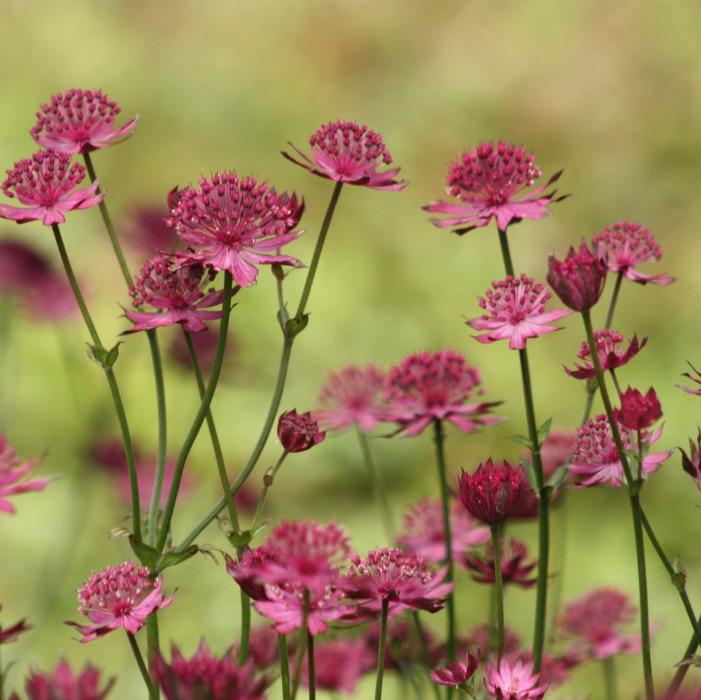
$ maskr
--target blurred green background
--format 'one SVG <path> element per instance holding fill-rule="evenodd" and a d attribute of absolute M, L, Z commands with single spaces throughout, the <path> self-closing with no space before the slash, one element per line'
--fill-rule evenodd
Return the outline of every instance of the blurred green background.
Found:
<path fill-rule="evenodd" d="M 0 165 L 4 168 L 36 149 L 28 134 L 38 104 L 68 87 L 101 88 L 129 114 L 141 114 L 136 136 L 93 157 L 115 219 L 121 226 L 136 203 L 163 202 L 168 190 L 219 169 L 235 169 L 304 195 L 308 206 L 302 225 L 309 232 L 289 251 L 307 262 L 332 187 L 287 162 L 278 153 L 289 140 L 303 146 L 317 125 L 336 118 L 353 119 L 380 131 L 411 186 L 399 194 L 345 188 L 310 302 L 311 323 L 296 345 L 282 408 L 311 409 L 326 372 L 348 363 L 393 363 L 414 350 L 454 347 L 481 368 L 489 399 L 504 399 L 504 424 L 469 438 L 450 430 L 447 449 L 453 474 L 490 456 L 516 459 L 521 449 L 506 437 L 525 430 L 517 357 L 502 344 L 484 347 L 471 339 L 462 317 L 477 315 L 476 296 L 503 273 L 493 227 L 458 237 L 432 227 L 419 206 L 441 195 L 447 164 L 464 149 L 500 136 L 534 151 L 545 176 L 564 166 L 561 190 L 574 194 L 546 220 L 514 227 L 510 240 L 517 269 L 543 279 L 548 256 L 624 217 L 648 225 L 666 253 L 654 272 L 672 272 L 679 280 L 670 288 L 624 286 L 616 326 L 626 334 L 650 335 L 648 347 L 620 375 L 623 382 L 658 389 L 667 421 L 662 447 L 682 446 L 696 431 L 701 402 L 673 388 L 688 359 L 699 362 L 698 222 L 701 218 L 701 56 L 698 50 L 701 4 L 690 2 L 505 2 L 325 0 L 234 2 L 91 2 L 0 0 Z M 107 539 L 108 531 L 126 521 L 108 475 L 85 462 L 86 444 L 115 430 L 105 382 L 83 351 L 87 333 L 78 321 L 58 326 L 34 323 L 6 304 L 1 373 L 2 430 L 24 457 L 46 453 L 41 473 L 60 476 L 45 493 L 17 498 L 18 515 L 0 518 L 2 621 L 7 624 L 26 614 L 36 629 L 3 651 L 3 661 L 16 660 L 9 683 L 16 686 L 29 667 L 48 668 L 63 654 L 78 664 L 89 658 L 120 677 L 114 698 L 137 697 L 143 692 L 122 634 L 81 647 L 62 621 L 76 618 L 75 590 L 91 571 L 131 557 L 125 539 Z M 232 352 L 214 407 L 231 472 L 245 462 L 265 413 L 276 371 L 279 340 L 272 275 L 264 270 L 257 286 L 240 294 L 232 319 Z M 347 525 L 360 552 L 383 542 L 354 437 L 344 433 L 287 462 L 270 497 L 271 517 L 333 518 Z M 573 493 L 566 539 L 564 598 L 610 583 L 637 595 L 629 511 L 624 492 L 601 488 Z M 221 567 L 199 557 L 167 573 L 167 589 L 179 588 L 175 604 L 161 615 L 163 646 L 173 639 L 189 654 L 204 634 L 218 652 L 233 642 L 238 628 L 237 594 Z M 650 482 L 642 498 L 668 552 L 684 559 L 692 599 L 701 607 L 700 494 L 681 472 L 676 454 Z M 125 326 L 118 305 L 128 301 L 96 210 L 72 214 L 62 231 L 107 343 Z M 530 345 L 538 415 L 560 427 L 575 427 L 583 406 L 583 387 L 560 370 L 578 351 L 583 329 L 575 316 L 565 330 Z M 428 435 L 414 440 L 374 441 L 396 512 L 437 487 Z M 683 611 L 652 551 L 649 558 L 656 677 L 662 685 L 670 676 L 689 637 Z M 155 408 L 145 338 L 132 335 L 123 346 L 118 369 L 134 434 L 146 451 L 156 449 Z M 196 487 L 175 514 L 175 538 L 182 537 L 218 496 L 209 442 L 202 434 L 189 465 Z M 181 369 L 167 367 L 171 452 L 176 452 L 197 406 L 192 381 Z M 463 631 L 482 621 L 488 592 L 460 573 L 458 620 Z M 529 640 L 535 594 L 512 592 L 507 602 L 507 621 Z M 600 669 L 591 666 L 574 672 L 564 697 L 583 691 L 601 697 Z M 6 226 L 2 236 L 22 237 L 53 255 L 51 236 L 41 225 Z M 640 661 L 632 656 L 618 661 L 625 698 L 640 687 Z M 277 440 L 271 439 L 253 482 L 278 455 Z M 288 297 L 297 299 L 303 274 L 289 275 Z M 199 541 L 225 546 L 215 525 Z M 523 525 L 518 533 L 533 542 L 534 525 Z M 365 680 L 356 697 L 370 697 L 371 678 Z M 164 346 L 175 331 L 161 333 Z M 442 630 L 441 614 L 431 621 Z"/>

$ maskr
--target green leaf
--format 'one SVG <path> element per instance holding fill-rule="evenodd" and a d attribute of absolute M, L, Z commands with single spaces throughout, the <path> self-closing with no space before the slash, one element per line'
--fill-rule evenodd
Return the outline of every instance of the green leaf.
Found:
<path fill-rule="evenodd" d="M 88 356 L 101 367 L 105 370 L 111 369 L 117 361 L 119 352 L 120 341 L 115 346 L 108 350 L 104 348 L 88 344 Z"/>
<path fill-rule="evenodd" d="M 286 334 L 289 338 L 293 338 L 304 330 L 308 324 L 309 314 L 304 313 L 301 317 L 297 317 L 288 319 L 285 325 L 285 330 Z"/>
<path fill-rule="evenodd" d="M 173 550 L 165 552 L 161 557 L 158 566 L 158 570 L 161 571 L 169 567 L 177 565 L 190 558 L 199 552 L 199 547 L 193 544 L 182 551 Z"/>
<path fill-rule="evenodd" d="M 554 490 L 558 488 L 566 479 L 569 473 L 569 468 L 566 464 L 557 469 L 551 476 L 547 482 L 547 486 Z"/>
<path fill-rule="evenodd" d="M 509 439 L 515 442 L 524 446 L 530 450 L 532 450 L 532 445 L 531 441 L 528 437 L 516 434 L 514 435 L 508 436 L 508 440 Z"/>
<path fill-rule="evenodd" d="M 157 567 L 160 555 L 157 549 L 142 542 L 138 542 L 134 536 L 130 534 L 129 539 L 132 549 L 143 565 L 151 570 L 155 570 Z"/>
<path fill-rule="evenodd" d="M 236 531 L 229 533 L 228 537 L 233 546 L 238 549 L 245 547 L 250 543 L 253 537 L 251 531 L 247 530 L 243 531 Z"/>
<path fill-rule="evenodd" d="M 538 443 L 542 444 L 543 442 L 548 436 L 550 432 L 553 418 L 550 417 L 538 428 L 537 433 Z"/>
<path fill-rule="evenodd" d="M 701 667 L 701 656 L 697 655 L 693 655 L 684 659 L 677 664 L 676 665 L 677 667 L 682 666 L 690 666 Z"/>

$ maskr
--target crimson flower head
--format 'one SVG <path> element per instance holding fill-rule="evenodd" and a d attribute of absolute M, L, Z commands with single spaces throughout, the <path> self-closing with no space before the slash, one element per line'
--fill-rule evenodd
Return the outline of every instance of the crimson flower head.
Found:
<path fill-rule="evenodd" d="M 561 176 L 561 171 L 552 176 L 545 184 L 539 185 L 524 193 L 542 175 L 533 155 L 519 147 L 501 141 L 497 143 L 487 142 L 480 145 L 474 150 L 465 152 L 449 168 L 446 190 L 447 194 L 458 199 L 458 203 L 435 201 L 423 207 L 424 211 L 449 215 L 443 219 L 434 219 L 433 224 L 440 228 L 455 228 L 454 232 L 461 235 L 473 229 L 486 226 L 494 218 L 499 229 L 503 231 L 512 223 L 517 223 L 523 219 L 540 220 L 548 214 L 550 204 L 559 201 L 565 197 L 556 197 L 556 191 L 544 191 Z"/>
<path fill-rule="evenodd" d="M 682 469 L 695 480 L 697 487 L 701 492 L 701 428 L 697 434 L 696 441 L 689 439 L 689 454 L 680 448 L 682 456 Z"/>
<path fill-rule="evenodd" d="M 682 374 L 682 376 L 694 382 L 699 385 L 699 388 L 690 387 L 686 387 L 681 385 L 677 385 L 681 390 L 689 394 L 701 396 L 701 373 L 689 362 L 688 363 L 693 373 L 687 372 Z"/>
<path fill-rule="evenodd" d="M 351 695 L 355 692 L 357 684 L 361 677 L 374 668 L 376 660 L 375 655 L 362 639 L 339 638 L 321 642 L 315 646 L 315 674 L 316 688 L 338 693 Z M 302 670 L 302 685 L 308 686 L 309 681 L 308 670 L 308 664 L 304 663 Z"/>
<path fill-rule="evenodd" d="M 406 181 L 396 179 L 400 169 L 394 168 L 380 169 L 392 163 L 392 157 L 379 134 L 354 122 L 341 120 L 323 125 L 308 138 L 311 149 L 309 157 L 291 144 L 298 157 L 294 157 L 283 150 L 282 154 L 285 158 L 314 174 L 333 181 L 363 186 L 373 189 L 395 191 L 401 190 L 407 185 Z"/>
<path fill-rule="evenodd" d="M 537 561 L 527 562 L 528 554 L 526 544 L 512 537 L 507 548 L 503 538 L 500 542 L 500 557 L 503 584 L 511 583 L 521 588 L 527 589 L 535 585 L 537 579 L 530 577 L 537 564 Z M 485 557 L 472 552 L 466 553 L 461 561 L 470 573 L 471 577 L 479 583 L 494 584 L 496 580 L 494 568 L 495 562 L 493 544 L 487 543 Z"/>
<path fill-rule="evenodd" d="M 481 316 L 468 320 L 467 324 L 477 330 L 488 331 L 475 337 L 479 342 L 487 344 L 508 339 L 510 349 L 525 349 L 527 340 L 562 328 L 550 324 L 570 314 L 569 310 L 559 309 L 545 312 L 545 306 L 551 296 L 541 283 L 537 283 L 531 278 L 523 274 L 516 278 L 510 275 L 504 280 L 492 282 L 492 288 L 486 291 L 485 297 L 479 298 L 479 306 L 486 311 Z"/>
<path fill-rule="evenodd" d="M 319 407 L 313 412 L 316 419 L 328 430 L 341 430 L 354 425 L 363 432 L 370 432 L 386 417 L 387 405 L 384 397 L 385 385 L 385 373 L 378 367 L 372 364 L 363 367 L 350 365 L 328 375 L 319 395 Z"/>
<path fill-rule="evenodd" d="M 214 279 L 216 273 L 212 270 L 207 270 L 199 264 L 178 264 L 171 256 L 159 255 L 147 261 L 135 279 L 129 293 L 132 298 L 135 310 L 125 310 L 125 316 L 135 324 L 122 333 L 126 334 L 179 324 L 189 333 L 204 331 L 208 328 L 206 321 L 218 319 L 222 317 L 222 310 L 205 310 L 214 306 L 221 305 L 223 298 L 222 292 L 206 288 Z M 138 308 L 144 305 L 154 307 L 156 311 L 143 311 Z"/>
<path fill-rule="evenodd" d="M 127 632 L 133 634 L 143 627 L 148 616 L 156 610 L 166 607 L 172 603 L 173 596 L 166 598 L 162 591 L 163 582 L 161 577 L 150 578 L 148 569 L 130 562 L 126 562 L 118 566 L 110 567 L 92 575 L 78 591 L 79 611 L 89 619 L 90 624 L 84 626 L 74 622 L 67 622 L 83 635 L 80 641 L 84 643 L 95 640 L 116 629 L 123 628 Z"/>
<path fill-rule="evenodd" d="M 547 281 L 561 300 L 568 308 L 581 312 L 587 311 L 597 303 L 603 291 L 606 277 L 606 269 L 602 262 L 590 251 L 586 244 L 582 243 L 578 252 L 572 246 L 564 260 L 558 260 L 552 253 L 548 260 L 548 270 Z"/>
<path fill-rule="evenodd" d="M 21 224 L 31 221 L 40 221 L 46 226 L 64 223 L 66 213 L 73 210 L 89 208 L 99 203 L 104 195 L 98 192 L 98 181 L 86 188 L 78 190 L 77 186 L 83 181 L 86 172 L 84 167 L 77 163 L 71 163 L 70 155 L 53 151 L 39 151 L 29 158 L 17 161 L 11 169 L 7 170 L 7 176 L 1 187 L 7 197 L 16 198 L 22 206 L 0 205 L 0 218 L 9 219 Z"/>
<path fill-rule="evenodd" d="M 504 656 L 498 663 L 492 662 L 485 664 L 485 688 L 491 696 L 500 700 L 540 700 L 545 694 L 548 688 L 547 684 L 542 683 L 531 662 L 522 659 L 510 660 Z"/>
<path fill-rule="evenodd" d="M 33 139 L 42 147 L 70 155 L 88 152 L 116 144 L 127 138 L 134 132 L 138 118 L 136 115 L 122 127 L 114 129 L 114 121 L 121 111 L 117 103 L 111 100 L 100 90 L 71 89 L 65 92 L 54 94 L 49 103 L 42 105 L 37 115 L 37 122 L 30 132 Z"/>
<path fill-rule="evenodd" d="M 266 567 L 270 563 L 279 564 L 279 559 L 270 548 L 264 545 L 253 549 L 245 549 L 236 561 L 228 555 L 224 553 L 225 565 L 227 574 L 232 577 L 250 598 L 255 601 L 267 599 L 264 580 Z"/>
<path fill-rule="evenodd" d="M 620 221 L 605 229 L 592 238 L 592 245 L 593 251 L 604 263 L 609 271 L 616 273 L 621 273 L 629 280 L 642 284 L 650 283 L 665 286 L 672 284 L 676 279 L 668 274 L 651 275 L 643 273 L 636 269 L 637 265 L 660 260 L 662 256 L 662 251 L 649 230 L 639 224 L 627 221 Z"/>
<path fill-rule="evenodd" d="M 387 398 L 390 403 L 387 419 L 399 423 L 401 433 L 408 437 L 417 436 L 433 422 L 439 420 L 447 420 L 464 433 L 474 433 L 480 426 L 497 424 L 500 420 L 487 414 L 499 403 L 489 403 L 465 404 L 474 393 L 481 393 L 481 376 L 477 369 L 469 365 L 463 356 L 451 350 L 444 350 L 436 352 L 424 352 L 408 356 L 398 365 L 391 368 L 387 378 Z"/>
<path fill-rule="evenodd" d="M 278 437 L 286 452 L 303 452 L 322 442 L 325 438 L 325 432 L 320 431 L 318 423 L 310 412 L 298 414 L 295 409 L 280 414 L 277 429 Z"/>
<path fill-rule="evenodd" d="M 28 678 L 26 684 L 26 691 L 28 700 L 103 700 L 109 693 L 116 682 L 116 678 L 111 678 L 104 687 L 100 689 L 100 670 L 88 663 L 80 673 L 74 673 L 66 660 L 61 658 L 51 674 L 45 674 L 34 670 Z"/>
<path fill-rule="evenodd" d="M 495 464 L 490 457 L 486 462 L 482 464 L 471 474 L 463 471 L 459 479 L 460 498 L 467 511 L 478 520 L 488 525 L 493 526 L 506 522 L 509 518 L 522 517 L 525 508 L 533 497 L 525 470 L 521 467 L 515 467 L 505 461 Z"/>
<path fill-rule="evenodd" d="M 10 643 L 16 641 L 20 635 L 31 629 L 31 626 L 26 624 L 26 619 L 22 619 L 9 627 L 4 627 L 0 624 L 0 645 Z M 2 609 L 2 605 L 0 605 L 0 612 Z"/>
<path fill-rule="evenodd" d="M 647 342 L 647 337 L 643 337 L 639 342 L 636 334 L 626 348 L 624 336 L 613 329 L 606 328 L 594 332 L 594 339 L 602 371 L 613 370 L 625 365 L 640 352 Z M 582 361 L 581 365 L 576 363 L 572 369 L 565 368 L 565 372 L 570 376 L 579 379 L 590 379 L 595 377 L 596 373 L 591 356 L 591 349 L 588 342 L 584 341 L 577 356 Z"/>
<path fill-rule="evenodd" d="M 621 407 L 614 410 L 614 416 L 619 423 L 629 430 L 643 430 L 652 426 L 662 415 L 661 406 L 653 387 L 644 395 L 636 389 L 629 387 L 621 396 Z"/>
<path fill-rule="evenodd" d="M 51 478 L 26 478 L 38 465 L 40 460 L 35 459 L 24 462 L 18 459 L 15 450 L 8 445 L 4 435 L 0 435 L 0 513 L 13 514 L 17 511 L 14 506 L 8 499 L 12 496 L 34 491 L 42 491 L 50 482 Z"/>
<path fill-rule="evenodd" d="M 429 675 L 436 684 L 452 686 L 458 687 L 463 686 L 472 678 L 479 665 L 479 661 L 478 657 L 468 652 L 463 661 L 450 661 L 446 667 L 431 670 Z"/>
<path fill-rule="evenodd" d="M 247 287 L 255 284 L 258 274 L 257 265 L 281 264 L 298 267 L 303 264 L 295 258 L 274 252 L 298 238 L 300 232 L 294 230 L 303 214 L 304 206 L 294 194 L 278 193 L 265 182 L 258 182 L 254 177 L 240 178 L 233 170 L 202 178 L 198 188 L 188 187 L 178 191 L 178 197 L 171 197 L 169 225 L 174 227 L 180 239 L 193 249 L 181 254 L 184 259 L 218 270 L 229 271 L 238 286 Z"/>

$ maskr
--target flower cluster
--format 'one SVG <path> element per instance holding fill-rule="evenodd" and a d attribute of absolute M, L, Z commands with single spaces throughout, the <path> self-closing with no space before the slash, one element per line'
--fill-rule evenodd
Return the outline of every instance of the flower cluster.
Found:
<path fill-rule="evenodd" d="M 625 348 L 625 339 L 623 335 L 612 329 L 602 329 L 594 332 L 594 340 L 600 365 L 603 371 L 611 371 L 625 365 L 640 352 L 647 342 L 646 336 L 639 341 L 636 334 Z M 590 379 L 596 376 L 594 365 L 591 356 L 591 349 L 587 341 L 582 343 L 580 351 L 577 356 L 583 363 L 575 364 L 573 369 L 565 368 L 565 372 L 571 377 L 579 379 Z"/>
<path fill-rule="evenodd" d="M 67 661 L 61 658 L 52 673 L 47 674 L 36 671 L 32 672 L 27 679 L 25 688 L 28 700 L 103 700 L 111 691 L 116 681 L 114 677 L 108 680 L 106 684 L 101 688 L 101 671 L 89 663 L 78 673 L 74 672 Z"/>

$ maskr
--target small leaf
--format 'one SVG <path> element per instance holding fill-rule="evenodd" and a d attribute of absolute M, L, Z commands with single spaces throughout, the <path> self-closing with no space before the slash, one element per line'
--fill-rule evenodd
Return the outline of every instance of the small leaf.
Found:
<path fill-rule="evenodd" d="M 538 428 L 537 432 L 537 436 L 539 444 L 542 444 L 543 442 L 548 436 L 550 432 L 553 418 L 551 416 Z"/>
<path fill-rule="evenodd" d="M 152 570 L 156 569 L 158 564 L 159 556 L 158 550 L 142 542 L 138 542 L 134 536 L 130 534 L 129 539 L 132 549 L 143 565 Z"/>
<path fill-rule="evenodd" d="M 176 550 L 169 551 L 164 553 L 159 561 L 158 570 L 161 571 L 171 566 L 174 566 L 179 564 L 195 555 L 199 550 L 198 546 L 193 544 L 188 547 L 184 550 L 179 552 Z"/>
<path fill-rule="evenodd" d="M 243 531 L 237 531 L 229 533 L 228 537 L 233 546 L 239 549 L 247 546 L 251 542 L 252 538 L 252 533 L 248 530 Z"/>
<path fill-rule="evenodd" d="M 289 338 L 293 338 L 304 330 L 308 324 L 309 314 L 304 313 L 301 317 L 297 317 L 288 319 L 285 325 L 285 330 L 286 334 Z"/>
<path fill-rule="evenodd" d="M 701 656 L 697 655 L 693 655 L 684 659 L 676 664 L 677 667 L 686 666 L 690 666 L 701 667 Z"/>
<path fill-rule="evenodd" d="M 109 539 L 121 537 L 128 537 L 132 534 L 130 532 L 127 528 L 121 527 L 116 528 L 112 528 L 108 534 Z"/>
<path fill-rule="evenodd" d="M 569 473 L 569 468 L 566 464 L 557 469 L 551 476 L 547 482 L 547 486 L 549 486 L 552 490 L 556 490 L 566 479 Z"/>
<path fill-rule="evenodd" d="M 532 445 L 531 441 L 528 437 L 516 434 L 516 435 L 507 436 L 509 437 L 507 438 L 515 442 L 524 446 L 530 450 L 532 450 Z"/>
<path fill-rule="evenodd" d="M 88 344 L 88 356 L 101 367 L 105 370 L 111 369 L 118 359 L 120 341 L 115 346 L 108 350 L 104 348 Z"/>

